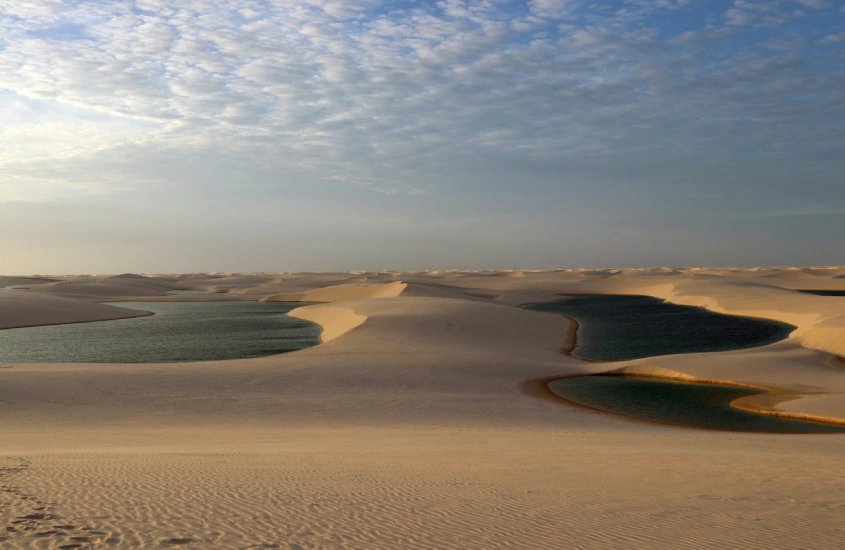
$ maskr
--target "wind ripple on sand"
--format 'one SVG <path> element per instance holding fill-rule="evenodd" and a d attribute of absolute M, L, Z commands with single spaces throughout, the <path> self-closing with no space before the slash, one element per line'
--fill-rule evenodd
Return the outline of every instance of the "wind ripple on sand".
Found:
<path fill-rule="evenodd" d="M 623 448 L 608 444 L 607 436 L 560 442 L 561 432 L 533 435 L 466 431 L 445 437 L 441 433 L 415 451 L 411 440 L 395 446 L 356 444 L 355 440 L 314 442 L 311 438 L 243 451 L 227 450 L 132 451 L 99 453 L 74 452 L 31 456 L 33 466 L 14 473 L 21 488 L 35 487 L 61 517 L 61 522 L 86 526 L 85 534 L 103 537 L 103 547 L 272 548 L 384 548 L 431 549 L 501 548 L 738 547 L 802 547 L 802 541 L 812 540 L 815 548 L 837 548 L 845 544 L 845 531 L 835 527 L 845 511 L 845 474 L 838 473 L 835 456 L 819 455 L 811 464 L 801 457 L 749 450 L 744 443 L 690 459 L 689 445 L 707 448 L 706 441 L 675 441 L 675 451 L 662 440 Z M 58 539 L 21 536 L 8 539 L 8 548 L 55 548 Z M 603 464 L 601 477 L 594 474 L 597 460 Z M 790 490 L 779 488 L 783 481 L 793 483 Z M 655 478 L 672 480 L 655 485 Z M 744 483 L 735 482 L 739 470 Z"/>

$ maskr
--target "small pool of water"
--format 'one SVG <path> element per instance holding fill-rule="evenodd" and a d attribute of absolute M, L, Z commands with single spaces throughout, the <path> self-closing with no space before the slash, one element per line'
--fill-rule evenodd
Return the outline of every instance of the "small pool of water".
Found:
<path fill-rule="evenodd" d="M 832 296 L 845 297 L 845 290 L 799 290 L 799 292 L 821 296 Z"/>
<path fill-rule="evenodd" d="M 748 432 L 791 434 L 814 434 L 845 433 L 845 427 L 826 424 L 773 417 L 741 410 L 730 406 L 731 402 L 742 397 L 766 393 L 761 390 L 736 386 L 680 382 L 671 380 L 640 377 L 592 375 L 557 380 L 548 385 L 551 391 L 569 401 L 592 408 L 644 420 L 694 428 Z"/>
<path fill-rule="evenodd" d="M 227 301 L 223 302 L 125 302 L 112 305 L 154 312 L 154 316 L 120 320 L 0 330 L 0 363 L 159 363 L 205 361 L 259 357 L 303 349 L 320 343 L 321 328 L 316 324 L 288 317 L 287 313 L 302 304 Z"/>
<path fill-rule="evenodd" d="M 653 297 L 633 295 L 585 295 L 569 295 L 561 301 L 526 306 L 527 309 L 561 314 L 574 318 L 579 324 L 576 347 L 571 354 L 577 358 L 593 361 L 621 361 L 663 355 L 736 350 L 771 344 L 786 338 L 797 327 L 771 320 L 720 314 L 697 307 L 675 305 Z"/>
<path fill-rule="evenodd" d="M 167 293 L 171 295 L 196 296 L 202 296 L 206 295 L 215 294 L 210 292 L 201 290 L 172 290 Z"/>

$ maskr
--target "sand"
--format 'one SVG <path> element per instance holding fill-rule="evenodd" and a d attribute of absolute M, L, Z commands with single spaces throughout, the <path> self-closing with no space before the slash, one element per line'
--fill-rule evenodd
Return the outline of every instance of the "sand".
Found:
<path fill-rule="evenodd" d="M 0 292 L 0 329 L 97 321 L 111 320 L 149 315 L 149 312 L 72 299 L 34 294 L 30 292 L 15 291 L 11 292 Z"/>
<path fill-rule="evenodd" d="M 73 278 L 98 285 L 96 293 L 71 299 L 33 290 L 0 293 L 0 321 L 6 326 L 26 314 L 44 323 L 105 314 L 118 293 L 165 283 L 230 291 L 235 299 L 268 299 L 288 292 L 321 304 L 300 306 L 292 315 L 321 324 L 324 344 L 289 354 L 246 360 L 164 365 L 1 365 L 0 543 L 3 548 L 55 548 L 73 543 L 92 548 L 690 548 L 715 547 L 841 548 L 845 543 L 845 474 L 841 467 L 843 436 L 783 436 L 709 432 L 642 423 L 571 406 L 544 394 L 539 379 L 625 368 L 653 374 L 728 381 L 772 388 L 789 398 L 752 403 L 761 408 L 845 419 L 845 304 L 845 299 L 803 294 L 780 285 L 802 279 L 764 276 L 778 271 L 714 269 L 697 278 L 692 270 L 666 269 L 652 271 L 540 271 L 463 273 L 433 271 L 416 274 L 264 274 Z M 779 319 L 799 327 L 787 341 L 752 350 L 655 358 L 618 363 L 588 363 L 568 357 L 574 326 L 564 317 L 514 308 L 518 304 L 547 300 L 566 292 L 646 294 L 721 311 Z M 812 275 L 828 285 L 838 281 L 817 268 Z"/>

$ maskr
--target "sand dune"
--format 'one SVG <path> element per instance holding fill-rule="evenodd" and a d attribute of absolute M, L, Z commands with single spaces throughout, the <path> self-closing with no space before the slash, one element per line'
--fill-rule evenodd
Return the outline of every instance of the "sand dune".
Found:
<path fill-rule="evenodd" d="M 108 320 L 136 317 L 149 314 L 146 312 L 83 301 L 58 297 L 37 295 L 22 292 L 0 293 L 0 329 Z"/>
<path fill-rule="evenodd" d="M 139 296 L 162 296 L 167 294 L 167 288 L 150 285 L 146 283 L 138 284 L 127 283 L 123 284 L 103 283 L 96 282 L 92 283 L 80 283 L 59 282 L 55 283 L 49 283 L 32 287 L 27 290 L 28 293 L 42 294 L 54 296 L 77 298 L 85 298 L 93 300 L 129 298 Z"/>
<path fill-rule="evenodd" d="M 774 279 L 778 278 L 785 279 L 815 279 L 817 276 L 803 271 L 783 271 L 764 275 L 761 276 L 761 278 L 770 278 Z"/>
<path fill-rule="evenodd" d="M 55 279 L 26 277 L 16 277 L 0 276 L 0 288 L 11 286 L 18 286 L 35 285 L 57 281 Z"/>
<path fill-rule="evenodd" d="M 230 290 L 252 286 L 268 282 L 277 278 L 277 276 L 271 274 L 255 275 L 248 275 L 232 274 L 228 275 L 218 274 L 197 274 L 179 281 L 184 288 L 188 288 L 208 291 L 213 292 L 227 292 Z"/>
<path fill-rule="evenodd" d="M 278 302 L 339 302 L 353 300 L 384 298 L 392 298 L 400 295 L 407 286 L 400 281 L 380 284 L 359 283 L 336 285 L 318 289 L 294 293 L 280 294 L 268 297 L 265 301 Z"/>
<path fill-rule="evenodd" d="M 121 280 L 144 281 L 149 280 L 147 276 L 130 273 L 125 273 L 123 274 L 115 275 L 104 278 L 107 280 Z"/>
<path fill-rule="evenodd" d="M 773 271 L 718 269 L 697 270 L 637 270 L 531 271 L 520 277 L 495 277 L 489 272 L 402 274 L 401 282 L 368 274 L 290 274 L 158 276 L 154 279 L 186 286 L 232 290 L 232 299 L 260 299 L 275 288 L 269 299 L 326 302 L 297 308 L 290 315 L 321 324 L 324 344 L 289 354 L 245 360 L 161 365 L 7 365 L 0 369 L 0 417 L 4 425 L 0 463 L 0 544 L 4 548 L 57 548 L 63 545 L 126 548 L 564 548 L 843 547 L 845 534 L 840 528 L 845 489 L 840 436 L 783 436 L 706 432 L 636 422 L 563 404 L 542 391 L 542 379 L 623 369 L 630 373 L 729 381 L 777 389 L 778 399 L 760 399 L 751 405 L 787 413 L 845 418 L 843 358 L 845 326 L 841 302 L 780 287 L 788 278 L 759 276 Z M 668 356 L 609 364 L 580 362 L 562 352 L 572 347 L 575 326 L 563 317 L 513 308 L 528 301 L 552 300 L 567 292 L 646 294 L 717 311 L 774 318 L 798 326 L 789 340 L 769 346 L 733 352 Z M 36 291 L 0 292 L 0 328 L 27 318 L 58 323 L 135 313 L 95 302 L 100 293 L 74 300 Z M 147 288 L 141 279 L 72 278 L 101 291 Z"/>
<path fill-rule="evenodd" d="M 499 271 L 492 274 L 491 276 L 496 277 L 524 277 L 524 271 L 520 270 L 506 270 L 504 271 Z"/>
<path fill-rule="evenodd" d="M 362 324 L 368 317 L 356 314 L 353 309 L 342 307 L 322 306 L 309 306 L 295 309 L 288 314 L 292 317 L 313 322 L 319 324 L 322 328 L 321 340 L 323 343 L 328 342 L 346 333 Z"/>

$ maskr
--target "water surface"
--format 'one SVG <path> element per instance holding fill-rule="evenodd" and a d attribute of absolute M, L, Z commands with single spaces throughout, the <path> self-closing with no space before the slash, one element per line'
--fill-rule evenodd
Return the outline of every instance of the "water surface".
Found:
<path fill-rule="evenodd" d="M 0 363 L 66 363 L 87 362 L 154 363 L 204 361 L 258 357 L 297 350 L 319 344 L 321 331 L 318 325 L 289 317 L 285 314 L 302 304 L 227 301 L 223 302 L 126 302 L 112 305 L 154 312 L 154 316 L 120 320 L 0 330 Z"/>
<path fill-rule="evenodd" d="M 570 401 L 593 408 L 639 419 L 695 428 L 721 430 L 786 434 L 791 433 L 812 434 L 845 433 L 845 427 L 826 424 L 773 417 L 741 410 L 730 406 L 731 402 L 742 397 L 767 393 L 759 389 L 725 385 L 680 382 L 671 380 L 641 377 L 592 375 L 561 379 L 550 383 L 549 388 L 556 394 Z"/>
<path fill-rule="evenodd" d="M 726 351 L 766 345 L 785 339 L 796 327 L 780 322 L 763 319 L 720 314 L 697 307 L 675 305 L 653 297 L 633 295 L 584 295 L 569 295 L 563 300 L 549 303 L 528 305 L 528 309 L 566 315 L 578 321 L 577 345 L 573 353 L 574 357 L 594 361 L 618 361 L 672 354 Z"/>

